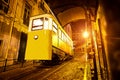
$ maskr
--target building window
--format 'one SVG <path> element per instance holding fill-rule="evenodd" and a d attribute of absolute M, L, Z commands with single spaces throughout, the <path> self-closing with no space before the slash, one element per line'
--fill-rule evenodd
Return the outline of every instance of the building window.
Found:
<path fill-rule="evenodd" d="M 30 14 L 31 9 L 29 5 L 26 3 L 25 6 L 23 19 L 23 24 L 27 25 L 28 26 L 29 26 L 29 22 Z"/>
<path fill-rule="evenodd" d="M 0 58 L 2 54 L 1 52 L 2 50 L 2 46 L 3 40 L 0 40 Z"/>
<path fill-rule="evenodd" d="M 0 47 L 2 44 L 2 40 L 0 40 Z"/>
<path fill-rule="evenodd" d="M 33 0 L 36 2 L 37 4 L 37 0 Z"/>
<path fill-rule="evenodd" d="M 7 14 L 8 13 L 9 5 L 9 0 L 0 0 L 0 12 L 6 13 Z"/>
<path fill-rule="evenodd" d="M 46 10 L 45 5 L 43 1 L 43 0 L 40 2 L 40 7 L 46 14 L 47 12 L 47 8 Z"/>

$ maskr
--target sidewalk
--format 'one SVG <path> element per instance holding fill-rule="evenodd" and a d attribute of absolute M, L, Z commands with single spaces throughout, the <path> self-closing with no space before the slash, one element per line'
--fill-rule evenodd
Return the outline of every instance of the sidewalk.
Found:
<path fill-rule="evenodd" d="M 28 72 L 35 69 L 32 65 L 30 66 L 19 68 L 18 68 L 4 72 L 1 72 L 0 75 L 0 80 L 7 80 L 20 75 L 24 73 Z"/>

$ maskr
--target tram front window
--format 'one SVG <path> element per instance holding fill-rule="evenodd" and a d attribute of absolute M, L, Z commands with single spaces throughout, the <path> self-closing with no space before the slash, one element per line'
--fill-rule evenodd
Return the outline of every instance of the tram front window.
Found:
<path fill-rule="evenodd" d="M 43 18 L 37 18 L 39 19 L 34 19 L 32 22 L 32 30 L 38 30 L 43 29 Z"/>

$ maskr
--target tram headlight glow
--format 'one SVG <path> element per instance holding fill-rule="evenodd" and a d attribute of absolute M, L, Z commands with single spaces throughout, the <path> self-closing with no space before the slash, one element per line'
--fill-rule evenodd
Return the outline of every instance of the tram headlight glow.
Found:
<path fill-rule="evenodd" d="M 38 39 L 38 35 L 35 35 L 34 38 L 36 41 Z"/>

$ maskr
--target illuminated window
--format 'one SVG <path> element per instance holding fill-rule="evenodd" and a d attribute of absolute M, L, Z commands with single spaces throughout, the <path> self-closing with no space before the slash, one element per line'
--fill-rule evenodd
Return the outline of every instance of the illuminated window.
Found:
<path fill-rule="evenodd" d="M 49 24 L 48 19 L 49 18 L 45 18 L 44 23 L 44 29 L 48 29 L 49 25 L 47 24 Z"/>
<path fill-rule="evenodd" d="M 64 34 L 64 40 L 66 43 L 66 36 Z"/>
<path fill-rule="evenodd" d="M 54 21 L 53 24 L 53 30 L 56 34 L 58 29 L 58 28 L 56 23 Z"/>
<path fill-rule="evenodd" d="M 60 29 L 59 30 L 59 38 L 63 37 L 61 35 L 62 33 Z"/>
<path fill-rule="evenodd" d="M 54 22 L 53 21 L 53 26 L 57 29 L 58 28 L 56 23 Z"/>
<path fill-rule="evenodd" d="M 68 37 L 66 41 L 67 43 L 68 44 L 69 44 L 69 40 Z"/>
<path fill-rule="evenodd" d="M 49 30 L 52 30 L 52 18 L 49 18 Z"/>
<path fill-rule="evenodd" d="M 62 31 L 62 40 L 64 40 L 64 33 Z"/>
<path fill-rule="evenodd" d="M 41 18 L 37 18 L 39 19 L 33 19 L 32 24 L 32 30 L 36 30 L 43 29 L 43 20 L 45 19 Z"/>
<path fill-rule="evenodd" d="M 7 14 L 8 13 L 9 5 L 9 0 L 0 0 L 0 11 L 1 11 Z"/>

